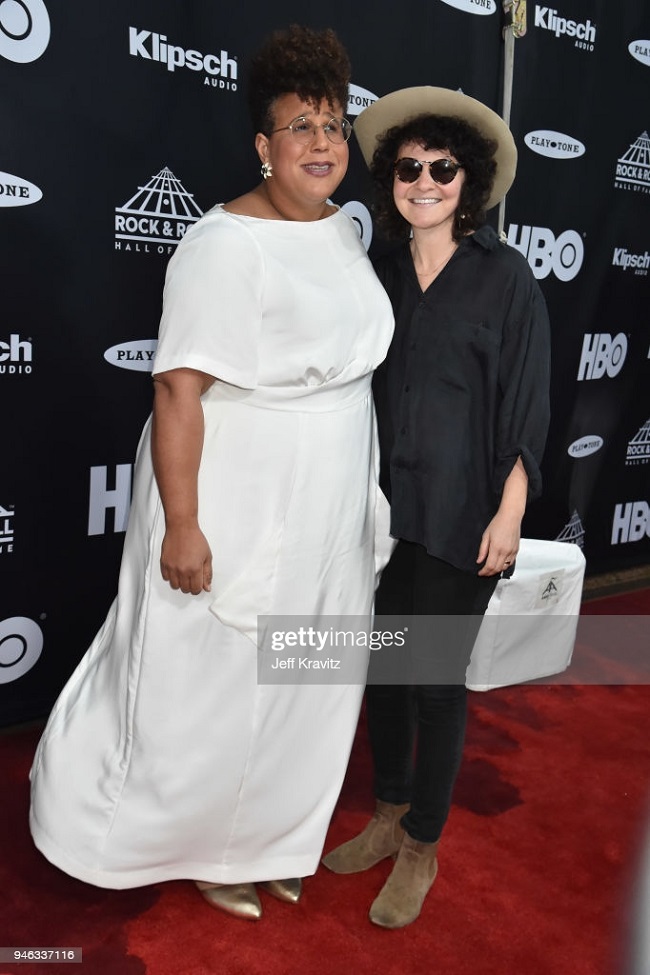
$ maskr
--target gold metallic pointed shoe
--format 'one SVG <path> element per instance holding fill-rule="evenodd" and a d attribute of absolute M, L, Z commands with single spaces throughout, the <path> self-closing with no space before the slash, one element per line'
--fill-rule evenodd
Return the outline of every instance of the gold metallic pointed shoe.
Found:
<path fill-rule="evenodd" d="M 302 893 L 302 878 L 288 878 L 290 879 L 272 880 L 259 883 L 266 892 L 283 901 L 294 904 L 298 902 Z"/>
<path fill-rule="evenodd" d="M 262 915 L 262 909 L 260 901 L 253 883 L 239 883 L 241 884 L 213 885 L 199 888 L 201 895 L 211 906 L 222 910 L 237 917 L 250 920 L 258 920 Z"/>

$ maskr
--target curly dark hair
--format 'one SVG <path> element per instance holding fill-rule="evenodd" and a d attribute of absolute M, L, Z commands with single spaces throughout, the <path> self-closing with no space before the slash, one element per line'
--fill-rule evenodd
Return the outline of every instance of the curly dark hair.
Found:
<path fill-rule="evenodd" d="M 466 234 L 479 228 L 485 222 L 485 207 L 492 189 L 497 166 L 494 157 L 498 143 L 484 137 L 477 128 L 459 117 L 422 114 L 386 131 L 378 142 L 370 168 L 374 186 L 374 201 L 373 210 L 379 230 L 389 239 L 403 239 L 409 236 L 410 226 L 396 208 L 393 197 L 394 172 L 393 167 L 401 146 L 411 142 L 419 143 L 425 151 L 433 149 L 446 150 L 462 165 L 465 177 L 453 223 L 452 238 L 457 241 L 463 238 Z"/>
<path fill-rule="evenodd" d="M 324 98 L 331 107 L 338 103 L 346 111 L 351 68 L 348 56 L 342 44 L 333 30 L 325 29 L 320 31 L 294 24 L 285 30 L 277 31 L 270 35 L 251 60 L 248 79 L 248 101 L 251 118 L 255 131 L 270 135 L 274 126 L 273 103 L 281 94 L 296 93 L 303 101 L 316 105 Z"/>

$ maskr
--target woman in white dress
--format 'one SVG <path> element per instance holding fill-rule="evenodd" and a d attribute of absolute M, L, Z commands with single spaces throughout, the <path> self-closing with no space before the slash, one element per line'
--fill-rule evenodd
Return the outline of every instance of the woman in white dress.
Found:
<path fill-rule="evenodd" d="M 300 878 L 315 872 L 352 743 L 363 684 L 274 684 L 258 681 L 257 616 L 270 614 L 311 618 L 370 615 L 376 575 L 388 553 L 386 504 L 377 487 L 376 436 L 370 385 L 373 370 L 386 354 L 392 331 L 392 312 L 349 217 L 328 202 L 347 170 L 350 125 L 343 116 L 349 79 L 348 57 L 333 32 L 294 27 L 272 35 L 252 62 L 250 101 L 264 180 L 254 190 L 209 212 L 189 230 L 169 264 L 154 375 L 154 410 L 138 449 L 133 502 L 116 599 L 105 623 L 54 707 L 32 769 L 31 829 L 37 847 L 57 866 L 81 880 L 104 887 L 125 888 L 180 878 L 193 879 L 209 903 L 242 917 L 259 918 L 262 910 L 255 882 L 287 902 L 299 899 Z"/>

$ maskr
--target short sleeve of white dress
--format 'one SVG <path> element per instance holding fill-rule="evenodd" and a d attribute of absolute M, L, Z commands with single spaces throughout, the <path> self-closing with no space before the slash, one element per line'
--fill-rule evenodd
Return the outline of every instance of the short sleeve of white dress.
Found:
<path fill-rule="evenodd" d="M 258 245 L 245 226 L 219 207 L 215 207 L 188 230 L 168 265 L 163 296 L 163 308 L 153 374 L 180 368 L 196 369 L 235 386 L 253 390 L 257 384 L 258 350 L 261 324 L 262 256 Z"/>

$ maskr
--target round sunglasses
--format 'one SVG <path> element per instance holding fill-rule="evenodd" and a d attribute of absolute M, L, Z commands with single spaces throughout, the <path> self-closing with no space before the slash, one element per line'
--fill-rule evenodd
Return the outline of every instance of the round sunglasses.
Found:
<path fill-rule="evenodd" d="M 445 185 L 453 181 L 459 169 L 463 168 L 462 165 L 447 158 L 442 158 L 432 161 L 420 161 L 411 157 L 402 157 L 396 161 L 393 168 L 396 176 L 401 182 L 412 183 L 418 179 L 423 170 L 424 166 L 428 165 L 431 179 L 437 183 Z"/>

